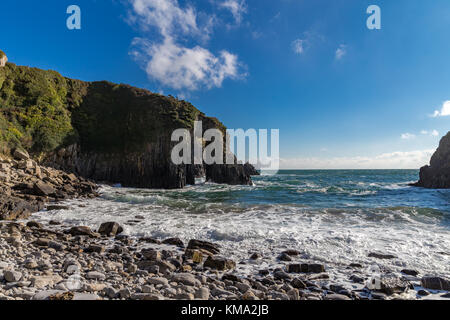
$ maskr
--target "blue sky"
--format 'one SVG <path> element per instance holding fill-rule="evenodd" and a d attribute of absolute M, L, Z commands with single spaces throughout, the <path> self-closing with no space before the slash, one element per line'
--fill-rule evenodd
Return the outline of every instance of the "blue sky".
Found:
<path fill-rule="evenodd" d="M 450 98 L 450 1 L 399 0 L 391 1 L 369 0 L 191 0 L 102 0 L 14 1 L 4 0 L 0 13 L 0 47 L 13 63 L 60 71 L 65 76 L 89 81 L 104 80 L 129 84 L 187 99 L 208 115 L 217 117 L 230 128 L 280 129 L 280 151 L 283 168 L 417 168 L 429 161 L 430 154 L 437 146 L 440 138 L 449 129 Z M 68 30 L 66 26 L 66 8 L 73 4 L 79 5 L 82 13 L 82 30 Z M 381 8 L 381 30 L 368 30 L 366 8 L 373 3 Z"/>

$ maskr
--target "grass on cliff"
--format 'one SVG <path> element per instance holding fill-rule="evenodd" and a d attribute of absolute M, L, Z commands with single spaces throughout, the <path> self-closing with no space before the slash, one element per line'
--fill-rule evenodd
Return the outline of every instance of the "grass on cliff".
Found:
<path fill-rule="evenodd" d="M 0 153 L 8 153 L 16 147 L 23 148 L 36 155 L 45 154 L 77 142 L 81 144 L 85 151 L 91 151 L 107 153 L 128 152 L 141 149 L 146 143 L 158 141 L 159 138 L 170 136 L 172 130 L 179 128 L 192 128 L 195 120 L 199 118 L 207 120 L 210 126 L 225 128 L 216 118 L 208 118 L 188 102 L 125 85 L 119 85 L 104 81 L 91 83 L 65 78 L 55 71 L 46 71 L 35 68 L 20 67 L 8 62 L 5 68 L 0 68 Z"/>

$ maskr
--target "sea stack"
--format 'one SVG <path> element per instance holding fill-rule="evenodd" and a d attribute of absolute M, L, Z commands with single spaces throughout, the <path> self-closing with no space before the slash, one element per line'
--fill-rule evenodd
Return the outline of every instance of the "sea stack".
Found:
<path fill-rule="evenodd" d="M 420 170 L 420 180 L 412 185 L 419 187 L 439 189 L 450 189 L 450 132 L 448 132 L 441 140 L 438 148 L 431 158 L 430 165 L 423 166 Z"/>
<path fill-rule="evenodd" d="M 5 53 L 1 50 L 0 51 L 0 67 L 5 67 L 6 63 L 7 63 L 8 59 Z"/>

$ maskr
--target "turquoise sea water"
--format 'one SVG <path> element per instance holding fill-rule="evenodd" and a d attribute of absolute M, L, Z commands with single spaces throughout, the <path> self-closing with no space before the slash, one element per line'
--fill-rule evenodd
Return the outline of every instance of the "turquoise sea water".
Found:
<path fill-rule="evenodd" d="M 273 264 L 279 252 L 287 248 L 293 248 L 302 251 L 301 260 L 325 263 L 331 272 L 342 270 L 340 266 L 355 263 L 366 265 L 377 263 L 391 269 L 413 268 L 422 272 L 450 276 L 450 190 L 430 190 L 412 187 L 407 184 L 418 180 L 418 170 L 306 170 L 302 171 L 282 171 L 275 175 L 263 175 L 254 177 L 254 186 L 231 186 L 207 183 L 188 187 L 182 190 L 152 190 L 117 188 L 106 186 L 102 187 L 102 196 L 81 205 L 76 201 L 68 201 L 72 209 L 67 211 L 55 211 L 39 215 L 41 220 L 58 220 L 68 223 L 88 225 L 97 228 L 103 221 L 117 221 L 123 225 L 127 234 L 138 236 L 149 236 L 157 238 L 180 237 L 184 242 L 194 238 L 217 242 L 223 246 L 223 253 L 245 262 L 251 252 L 258 251 L 267 257 L 258 268 Z M 397 259 L 386 261 L 375 261 L 367 255 L 374 250 L 395 255 Z"/>

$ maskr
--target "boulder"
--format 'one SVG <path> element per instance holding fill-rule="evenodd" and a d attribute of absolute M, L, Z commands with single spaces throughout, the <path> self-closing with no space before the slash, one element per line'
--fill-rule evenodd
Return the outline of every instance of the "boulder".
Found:
<path fill-rule="evenodd" d="M 232 260 L 219 256 L 209 256 L 204 263 L 204 267 L 206 268 L 206 267 L 217 270 L 222 271 L 233 269 L 236 267 L 236 263 Z"/>
<path fill-rule="evenodd" d="M 450 291 L 450 281 L 441 277 L 431 276 L 426 276 L 421 279 L 421 285 L 425 288 L 435 290 L 441 290 Z"/>
<path fill-rule="evenodd" d="M 185 246 L 182 240 L 178 238 L 170 238 L 163 241 L 161 242 L 164 244 L 172 245 L 176 246 L 180 248 L 184 248 Z"/>
<path fill-rule="evenodd" d="M 123 229 L 118 223 L 114 222 L 104 222 L 106 223 L 102 223 L 98 231 L 101 235 L 110 236 L 115 236 L 123 232 Z"/>
<path fill-rule="evenodd" d="M 30 159 L 30 157 L 27 151 L 18 149 L 16 149 L 13 154 L 13 157 L 18 160 L 26 160 Z"/>
<path fill-rule="evenodd" d="M 73 227 L 66 232 L 70 234 L 73 236 L 81 236 L 98 237 L 98 234 L 94 233 L 89 227 L 85 226 L 75 226 L 77 227 Z"/>
<path fill-rule="evenodd" d="M 198 240 L 194 240 L 190 240 L 188 244 L 187 249 L 196 250 L 203 250 L 209 252 L 214 255 L 220 253 L 220 246 L 210 242 Z"/>
<path fill-rule="evenodd" d="M 37 195 L 42 196 L 47 196 L 54 195 L 56 191 L 55 190 L 51 185 L 43 182 L 38 182 L 34 184 L 34 190 Z"/>

